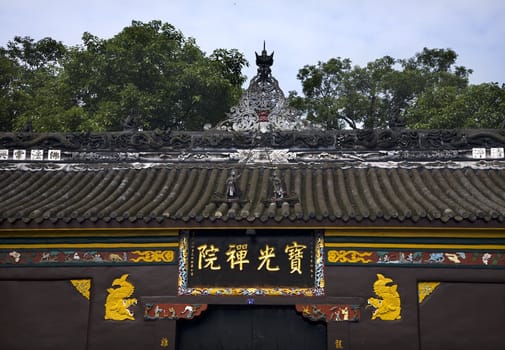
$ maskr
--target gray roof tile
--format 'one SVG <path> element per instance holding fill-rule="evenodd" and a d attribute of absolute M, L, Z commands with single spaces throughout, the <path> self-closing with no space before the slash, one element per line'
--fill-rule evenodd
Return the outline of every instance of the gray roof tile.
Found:
<path fill-rule="evenodd" d="M 376 166 L 362 167 L 331 165 L 283 165 L 277 167 L 286 192 L 284 200 L 277 200 L 273 197 L 271 179 L 274 169 L 270 166 L 255 166 L 177 165 L 159 164 L 141 168 L 105 168 L 93 171 L 81 170 L 8 170 L 0 171 L 0 226 L 64 224 L 68 226 L 93 225 L 99 222 L 118 224 L 126 222 L 145 226 L 154 223 L 181 227 L 195 225 L 206 220 L 216 223 L 243 225 L 278 223 L 308 225 L 316 225 L 320 222 L 333 222 L 337 225 L 348 222 L 374 222 L 378 220 L 401 223 L 425 220 L 434 224 L 451 222 L 486 222 L 503 223 L 505 216 L 505 169 L 458 168 L 392 167 L 388 168 Z M 224 194 L 226 179 L 234 169 L 239 177 L 240 198 L 227 200 Z"/>

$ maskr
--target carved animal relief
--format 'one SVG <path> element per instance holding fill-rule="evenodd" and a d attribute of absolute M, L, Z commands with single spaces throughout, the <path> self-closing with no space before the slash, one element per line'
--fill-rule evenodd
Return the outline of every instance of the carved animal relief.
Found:
<path fill-rule="evenodd" d="M 134 320 L 134 313 L 128 308 L 131 306 L 137 304 L 137 298 L 129 298 L 134 293 L 134 287 L 127 279 L 129 275 L 124 273 L 120 278 L 115 279 L 112 284 L 112 287 L 118 287 L 116 288 L 107 288 L 108 294 L 105 305 L 105 320 Z"/>
<path fill-rule="evenodd" d="M 398 284 L 388 285 L 394 281 L 381 274 L 377 274 L 377 279 L 374 283 L 373 289 L 378 298 L 372 297 L 368 299 L 368 305 L 376 308 L 372 315 L 372 320 L 377 318 L 388 321 L 401 319 L 401 305 L 400 296 L 397 290 Z"/>

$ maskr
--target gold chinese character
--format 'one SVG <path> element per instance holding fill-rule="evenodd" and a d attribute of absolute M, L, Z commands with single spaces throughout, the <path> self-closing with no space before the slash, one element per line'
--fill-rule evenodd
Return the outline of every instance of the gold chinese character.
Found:
<path fill-rule="evenodd" d="M 212 244 L 208 245 L 204 244 L 197 247 L 199 252 L 198 265 L 198 269 L 202 269 L 209 268 L 212 270 L 220 270 L 221 266 L 215 264 L 217 257 L 217 252 L 219 252 L 219 248 L 217 248 Z M 202 264 L 205 263 L 205 265 Z"/>
<path fill-rule="evenodd" d="M 225 254 L 228 256 L 227 262 L 229 262 L 232 269 L 234 269 L 235 265 L 239 265 L 239 268 L 242 272 L 243 268 L 243 264 L 248 263 L 250 261 L 246 259 L 248 251 L 247 248 L 247 244 L 231 244 L 230 243 L 229 248 Z"/>
<path fill-rule="evenodd" d="M 169 343 L 168 338 L 164 337 L 162 339 L 161 337 L 160 346 L 163 347 L 168 347 Z"/>
<path fill-rule="evenodd" d="M 290 262 L 290 266 L 291 270 L 290 273 L 299 272 L 297 273 L 302 274 L 301 267 L 301 262 L 303 258 L 303 250 L 308 247 L 305 246 L 307 245 L 298 244 L 298 242 L 294 241 L 293 240 L 292 245 L 286 245 L 285 250 L 285 254 L 286 252 L 288 254 L 288 258 Z"/>
<path fill-rule="evenodd" d="M 335 342 L 335 348 L 338 349 L 344 349 L 342 340 L 340 339 L 336 339 Z"/>
<path fill-rule="evenodd" d="M 272 267 L 270 266 L 271 260 L 271 259 L 276 257 L 275 251 L 275 247 L 270 247 L 266 244 L 265 249 L 260 249 L 260 257 L 258 258 L 261 262 L 257 269 L 258 270 L 259 270 L 263 267 L 265 267 L 267 271 L 279 271 L 279 266 Z"/>

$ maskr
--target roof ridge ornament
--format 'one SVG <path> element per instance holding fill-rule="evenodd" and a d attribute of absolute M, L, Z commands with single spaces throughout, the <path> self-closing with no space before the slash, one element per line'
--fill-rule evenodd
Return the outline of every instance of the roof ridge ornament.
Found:
<path fill-rule="evenodd" d="M 271 69 L 274 52 L 268 55 L 265 42 L 260 56 L 256 51 L 255 53 L 256 57 L 257 73 L 251 80 L 249 86 L 240 99 L 238 105 L 232 107 L 227 114 L 228 118 L 217 125 L 215 129 L 239 131 L 259 131 L 263 133 L 272 131 L 293 130 L 300 130 L 308 125 L 307 121 L 302 119 L 300 112 L 288 106 L 285 96 L 279 85 L 278 81 L 272 76 Z"/>
<path fill-rule="evenodd" d="M 255 52 L 256 58 L 256 64 L 258 68 L 257 74 L 261 80 L 266 80 L 271 77 L 271 68 L 270 68 L 273 64 L 273 58 L 274 52 L 273 52 L 269 55 L 267 54 L 265 41 L 264 40 L 262 53 L 263 54 L 259 55 Z"/>

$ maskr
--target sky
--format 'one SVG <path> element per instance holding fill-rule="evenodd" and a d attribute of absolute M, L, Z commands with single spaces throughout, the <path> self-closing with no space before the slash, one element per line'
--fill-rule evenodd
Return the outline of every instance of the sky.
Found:
<path fill-rule="evenodd" d="M 256 73 L 254 52 L 261 53 L 264 40 L 268 52 L 274 51 L 274 65 L 271 71 L 285 93 L 292 90 L 301 91 L 301 83 L 296 79 L 297 71 L 305 65 L 326 61 L 333 57 L 350 58 L 353 64 L 362 66 L 369 62 L 386 55 L 396 58 L 409 58 L 426 48 L 452 48 L 458 55 L 457 64 L 474 70 L 469 81 L 474 84 L 489 82 L 505 83 L 505 1 L 501 0 L 280 0 L 48 0 L 0 0 L 0 46 L 4 46 L 16 36 L 28 36 L 38 41 L 47 36 L 71 46 L 82 44 L 81 35 L 86 31 L 103 39 L 112 37 L 135 20 L 146 22 L 158 20 L 172 24 L 187 37 L 193 37 L 200 48 L 209 55 L 216 48 L 237 49 L 245 55 L 251 66 L 243 71 L 250 80 Z"/>

